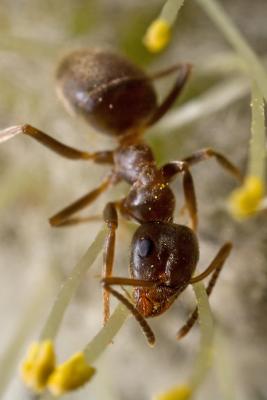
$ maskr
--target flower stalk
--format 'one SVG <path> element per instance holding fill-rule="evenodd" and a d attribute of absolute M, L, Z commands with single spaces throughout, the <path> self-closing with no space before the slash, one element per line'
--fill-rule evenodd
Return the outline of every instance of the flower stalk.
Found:
<path fill-rule="evenodd" d="M 170 40 L 171 36 L 171 30 L 173 25 L 177 19 L 178 13 L 184 2 L 184 0 L 167 0 L 162 9 L 158 17 L 152 22 L 148 28 L 144 37 L 143 42 L 145 46 L 150 52 L 155 53 L 162 51 L 168 44 Z"/>
<path fill-rule="evenodd" d="M 194 290 L 198 305 L 199 319 L 201 337 L 200 342 L 200 348 L 191 377 L 189 378 L 187 383 L 175 386 L 169 390 L 155 397 L 153 400 L 190 400 L 196 391 L 203 382 L 204 381 L 212 362 L 213 354 L 214 330 L 214 326 L 213 319 L 205 287 L 201 281 L 193 285 Z"/>
<path fill-rule="evenodd" d="M 40 340 L 49 339 L 54 339 L 57 334 L 64 316 L 66 309 L 72 298 L 78 286 L 82 280 L 84 276 L 88 270 L 93 264 L 99 253 L 102 250 L 105 236 L 106 234 L 106 229 L 102 228 L 89 248 L 85 254 L 62 285 L 53 306 L 41 332 L 40 336 Z"/>
<path fill-rule="evenodd" d="M 252 110 L 251 137 L 249 151 L 249 160 L 247 173 L 243 185 L 232 192 L 229 198 L 229 210 L 236 219 L 241 220 L 254 215 L 266 208 L 264 205 L 266 161 L 266 145 L 265 126 L 264 101 L 261 92 L 256 83 L 254 83 L 252 90 L 252 99 L 251 106 Z"/>
<path fill-rule="evenodd" d="M 40 341 L 32 344 L 29 348 L 28 353 L 21 367 L 21 373 L 24 384 L 38 394 L 48 389 L 55 395 L 59 395 L 79 387 L 91 379 L 95 371 L 93 367 L 87 363 L 86 358 L 83 352 L 75 354 L 62 364 L 57 364 L 53 341 L 57 334 L 64 316 L 67 307 L 85 274 L 92 265 L 101 250 L 103 246 L 106 233 L 106 229 L 102 228 L 85 254 L 78 264 L 77 264 L 63 284 L 60 290 L 45 324 L 40 335 Z"/>

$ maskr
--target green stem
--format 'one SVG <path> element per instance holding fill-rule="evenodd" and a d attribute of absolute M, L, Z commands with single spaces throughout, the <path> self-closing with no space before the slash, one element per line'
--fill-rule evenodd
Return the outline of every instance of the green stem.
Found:
<path fill-rule="evenodd" d="M 204 283 L 200 282 L 193 285 L 193 287 L 196 297 L 198 305 L 199 319 L 201 337 L 200 350 L 197 359 L 195 363 L 195 367 L 190 380 L 191 385 L 194 390 L 200 386 L 204 380 L 209 369 L 212 361 L 213 346 L 214 330 L 214 325 L 211 311 Z"/>
<path fill-rule="evenodd" d="M 78 286 L 82 280 L 85 274 L 92 265 L 103 247 L 104 240 L 106 233 L 106 229 L 102 228 L 89 248 L 83 257 L 80 261 L 75 267 L 72 272 L 65 281 L 62 285 L 54 304 L 51 310 L 47 320 L 44 326 L 40 335 L 40 340 L 49 339 L 54 339 L 57 334 L 65 312 L 68 305 Z"/>
<path fill-rule="evenodd" d="M 178 13 L 181 7 L 183 6 L 184 0 L 167 0 L 162 9 L 159 17 L 165 20 L 171 25 L 173 25 L 177 18 Z"/>
<path fill-rule="evenodd" d="M 106 348 L 112 341 L 115 336 L 121 328 L 129 315 L 129 312 L 127 308 L 121 304 L 119 304 L 105 325 L 98 333 L 93 339 L 92 341 L 88 343 L 84 350 L 84 352 L 86 359 L 89 364 L 93 364 L 97 359 L 104 351 Z"/>
<path fill-rule="evenodd" d="M 193 285 L 193 287 L 196 297 L 198 305 L 198 316 L 200 327 L 201 337 L 200 346 L 200 350 L 197 357 L 192 375 L 191 376 L 186 384 L 174 387 L 170 390 L 155 398 L 155 400 L 166 399 L 191 399 L 194 395 L 196 391 L 203 382 L 209 369 L 212 360 L 213 344 L 214 331 L 213 320 L 205 287 L 203 283 L 200 282 Z M 185 393 L 183 388 L 183 387 L 185 388 Z M 187 392 L 188 390 L 188 394 L 184 394 Z"/>
<path fill-rule="evenodd" d="M 259 177 L 264 183 L 265 175 L 266 143 L 265 130 L 265 122 L 264 103 L 262 95 L 260 90 L 254 82 L 252 89 L 252 100 L 251 104 L 252 110 L 251 137 L 250 144 L 249 165 L 248 169 L 249 175 Z"/>
<path fill-rule="evenodd" d="M 220 330 L 216 329 L 216 335 L 215 344 L 216 348 L 215 359 L 216 375 L 218 376 L 218 380 L 220 391 L 222 395 L 222 399 L 227 400 L 235 400 L 236 396 L 235 389 L 236 376 L 235 375 L 235 369 L 230 355 L 227 341 L 223 334 Z"/>
<path fill-rule="evenodd" d="M 17 367 L 17 363 L 24 345 L 32 331 L 39 321 L 39 318 L 43 311 L 50 293 L 54 288 L 55 284 L 50 270 L 48 270 L 41 278 L 39 282 L 37 282 L 34 293 L 25 312 L 19 322 L 14 335 L 11 339 L 7 347 L 5 348 L 0 360 L 1 371 L 0 376 L 0 397 L 1 399 L 15 373 Z"/>

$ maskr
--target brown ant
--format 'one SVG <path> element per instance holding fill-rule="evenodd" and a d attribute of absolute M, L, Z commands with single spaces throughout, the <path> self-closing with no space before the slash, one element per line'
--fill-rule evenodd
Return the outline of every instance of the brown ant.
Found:
<path fill-rule="evenodd" d="M 91 153 L 77 150 L 61 143 L 39 130 L 29 125 L 14 126 L 0 132 L 0 142 L 17 134 L 22 133 L 31 137 L 60 155 L 70 159 L 91 160 L 97 163 L 111 165 L 111 171 L 95 190 L 91 191 L 49 219 L 51 225 L 56 227 L 76 224 L 90 220 L 89 218 L 72 217 L 75 213 L 91 204 L 97 197 L 111 186 L 123 180 L 130 184 L 129 192 L 122 200 L 107 203 L 104 210 L 104 220 L 108 228 L 104 252 L 104 260 L 102 284 L 104 289 L 104 320 L 109 319 L 109 295 L 112 294 L 130 310 L 140 324 L 150 344 L 154 344 L 155 338 L 145 318 L 156 316 L 167 310 L 177 297 L 188 285 L 199 281 L 212 274 L 206 290 L 210 294 L 231 248 L 231 243 L 224 244 L 206 270 L 198 275 L 193 276 L 199 257 L 198 241 L 195 233 L 198 225 L 196 200 L 193 182 L 189 167 L 212 156 L 226 169 L 240 180 L 239 170 L 221 154 L 211 149 L 203 149 L 180 161 L 169 162 L 158 169 L 151 148 L 143 142 L 143 133 L 165 115 L 183 89 L 191 70 L 191 64 L 179 64 L 148 77 L 143 71 L 124 58 L 106 51 L 83 49 L 71 53 L 62 60 L 57 71 L 58 90 L 66 106 L 77 114 L 81 114 L 92 126 L 108 135 L 116 137 L 118 144 L 114 150 L 102 151 Z M 112 277 L 116 229 L 118 225 L 117 210 L 126 218 L 136 220 L 141 225 L 134 234 L 131 246 L 130 267 L 131 278 Z M 174 223 L 175 198 L 169 184 L 177 174 L 182 174 L 186 207 L 190 216 L 192 228 Z M 175 72 L 178 74 L 173 87 L 162 103 L 158 106 L 153 81 Z M 198 316 L 197 307 L 177 336 L 182 337 L 190 330 Z M 128 285 L 134 287 L 133 298 L 129 299 L 114 289 L 113 285 Z"/>

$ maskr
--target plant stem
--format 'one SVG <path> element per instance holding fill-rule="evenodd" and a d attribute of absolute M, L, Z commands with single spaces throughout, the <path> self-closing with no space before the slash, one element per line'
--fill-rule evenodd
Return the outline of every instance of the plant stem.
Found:
<path fill-rule="evenodd" d="M 261 92 L 257 85 L 254 82 L 252 89 L 252 100 L 251 104 L 252 110 L 251 136 L 248 172 L 249 175 L 259 177 L 264 183 L 265 177 L 265 171 L 266 147 L 265 126 L 265 122 L 264 103 Z"/>
<path fill-rule="evenodd" d="M 173 25 L 177 18 L 178 13 L 181 7 L 183 6 L 184 0 L 167 0 L 162 9 L 159 17 L 165 20 L 171 25 Z"/>
<path fill-rule="evenodd" d="M 19 322 L 14 335 L 2 355 L 0 361 L 1 368 L 0 381 L 0 397 L 1 399 L 10 381 L 15 376 L 14 371 L 16 371 L 18 359 L 25 343 L 38 321 L 41 313 L 42 313 L 52 288 L 54 289 L 55 284 L 50 270 L 47 270 L 36 285 L 34 294 L 32 295 L 28 306 L 20 321 Z"/>
<path fill-rule="evenodd" d="M 195 363 L 195 367 L 190 380 L 191 385 L 194 390 L 201 385 L 204 380 L 209 369 L 212 361 L 213 346 L 214 330 L 214 326 L 213 319 L 205 287 L 202 282 L 199 282 L 195 284 L 194 283 L 193 288 L 197 299 L 199 315 L 199 320 L 201 335 L 200 350 Z"/>
<path fill-rule="evenodd" d="M 84 352 L 86 359 L 89 364 L 93 364 L 99 356 L 103 353 L 106 348 L 112 341 L 115 336 L 121 328 L 129 315 L 129 312 L 127 308 L 121 304 L 119 304 L 105 325 L 97 334 L 92 340 L 92 341 L 88 343 L 84 350 Z"/>
<path fill-rule="evenodd" d="M 63 283 L 45 324 L 41 332 L 40 336 L 40 340 L 50 339 L 54 339 L 57 334 L 65 312 L 67 307 L 71 300 L 77 288 L 85 274 L 92 265 L 103 247 L 104 240 L 106 233 L 106 229 L 102 228 L 89 248 L 78 264 L 75 267 L 72 272 Z"/>

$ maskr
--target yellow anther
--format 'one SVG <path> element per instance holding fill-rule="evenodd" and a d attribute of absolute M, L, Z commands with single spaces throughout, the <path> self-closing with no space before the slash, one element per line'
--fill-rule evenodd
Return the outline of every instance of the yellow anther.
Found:
<path fill-rule="evenodd" d="M 161 18 L 159 18 L 152 22 L 152 23 L 148 28 L 144 37 L 143 42 L 146 47 L 150 52 L 154 53 L 159 52 L 164 48 L 166 47 L 169 42 L 171 34 L 171 27 L 169 23 L 165 20 Z"/>
<path fill-rule="evenodd" d="M 47 386 L 54 396 L 58 396 L 70 391 L 78 388 L 87 382 L 88 382 L 95 372 L 95 369 L 86 363 L 84 353 L 80 352 L 75 354 L 68 360 L 64 364 L 58 365 L 52 374 L 49 378 Z"/>
<path fill-rule="evenodd" d="M 176 387 L 175 387 L 168 391 L 162 394 L 155 397 L 154 400 L 187 400 L 191 399 L 192 393 L 192 389 L 187 385 L 181 385 Z"/>
<path fill-rule="evenodd" d="M 33 391 L 37 393 L 41 392 L 45 389 L 47 381 L 50 375 L 53 371 L 55 367 L 55 355 L 54 351 L 53 344 L 50 340 L 46 340 L 40 343 L 36 342 L 29 347 L 27 355 L 21 366 L 21 372 L 22 378 L 26 386 L 30 387 Z"/>
<path fill-rule="evenodd" d="M 242 219 L 247 217 L 257 212 L 264 195 L 264 185 L 263 181 L 259 178 L 255 176 L 250 176 L 246 178 L 246 179 L 243 185 L 239 188 L 233 191 L 229 199 L 229 208 L 233 216 L 238 219 Z"/>

